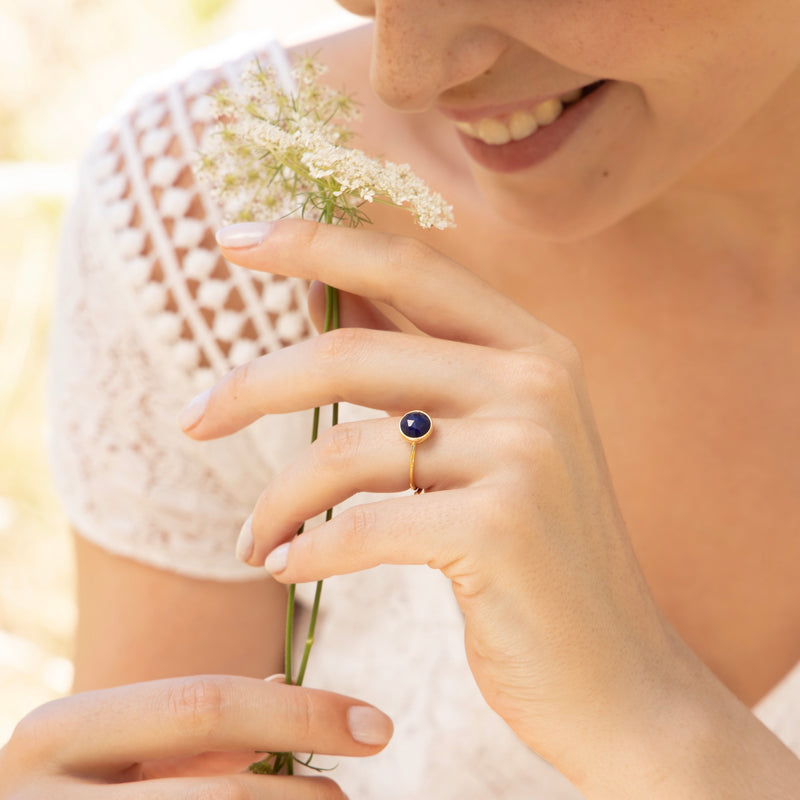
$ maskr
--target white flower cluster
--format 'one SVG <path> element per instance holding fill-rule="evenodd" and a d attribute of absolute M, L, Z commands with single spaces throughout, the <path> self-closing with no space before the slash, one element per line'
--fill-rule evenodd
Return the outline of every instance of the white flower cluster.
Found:
<path fill-rule="evenodd" d="M 362 210 L 365 203 L 382 202 L 407 208 L 422 227 L 443 229 L 453 225 L 452 208 L 411 171 L 410 167 L 368 157 L 364 152 L 347 146 L 352 134 L 344 124 L 359 114 L 353 99 L 318 82 L 325 69 L 311 57 L 300 60 L 292 70 L 297 89 L 290 95 L 282 90 L 275 75 L 256 64 L 244 74 L 239 89 L 223 89 L 214 95 L 219 124 L 197 162 L 195 171 L 210 183 L 230 222 L 298 216 L 355 226 L 369 220 Z"/>

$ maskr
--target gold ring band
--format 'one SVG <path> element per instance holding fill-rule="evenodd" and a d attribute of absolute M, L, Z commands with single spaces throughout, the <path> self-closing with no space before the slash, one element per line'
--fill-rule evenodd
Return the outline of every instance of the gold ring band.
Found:
<path fill-rule="evenodd" d="M 415 485 L 414 478 L 415 455 L 416 449 L 416 442 L 412 442 L 411 449 L 409 475 L 409 485 L 411 490 L 416 494 L 422 493 L 423 489 Z"/>

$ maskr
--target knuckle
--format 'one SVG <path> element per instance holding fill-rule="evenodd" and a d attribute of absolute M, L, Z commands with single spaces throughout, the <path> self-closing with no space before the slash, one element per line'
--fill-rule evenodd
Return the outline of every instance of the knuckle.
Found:
<path fill-rule="evenodd" d="M 233 368 L 228 375 L 224 385 L 225 389 L 232 400 L 236 400 L 246 394 L 250 383 L 251 371 L 251 362 L 247 362 Z"/>
<path fill-rule="evenodd" d="M 554 345 L 558 358 L 567 369 L 574 380 L 579 376 L 583 374 L 583 360 L 577 345 L 570 339 L 556 333 L 556 341 Z"/>
<path fill-rule="evenodd" d="M 529 492 L 531 485 L 541 486 L 543 482 L 549 483 L 553 475 L 560 473 L 561 451 L 558 439 L 550 429 L 532 420 L 527 419 L 509 420 L 509 432 L 510 442 L 505 462 L 510 471 L 506 476 L 504 489 L 509 495 L 508 508 L 518 508 L 518 499 L 513 498 L 521 491 L 524 495 Z"/>
<path fill-rule="evenodd" d="M 324 368 L 336 369 L 336 374 L 341 374 L 342 361 L 347 363 L 358 359 L 365 346 L 365 331 L 355 328 L 341 328 L 319 335 L 314 341 L 315 361 Z"/>
<path fill-rule="evenodd" d="M 387 265 L 394 270 L 402 270 L 410 264 L 417 264 L 428 259 L 433 250 L 426 244 L 416 239 L 402 236 L 393 236 L 387 241 L 386 256 Z"/>
<path fill-rule="evenodd" d="M 324 462 L 333 461 L 349 460 L 356 456 L 361 443 L 362 429 L 360 425 L 343 423 L 334 426 L 326 431 L 319 440 L 319 456 Z"/>
<path fill-rule="evenodd" d="M 560 361 L 554 358 L 546 357 L 540 357 L 534 365 L 535 373 L 535 379 L 539 387 L 539 393 L 550 399 L 560 399 L 566 393 L 572 391 L 572 377 L 566 366 Z"/>
<path fill-rule="evenodd" d="M 293 704 L 291 710 L 293 732 L 300 740 L 305 741 L 311 736 L 315 729 L 314 721 L 316 716 L 315 705 L 313 697 L 308 691 L 298 691 L 292 693 Z"/>
<path fill-rule="evenodd" d="M 528 418 L 517 418 L 505 420 L 507 441 L 509 444 L 510 458 L 519 461 L 528 461 L 538 458 L 555 447 L 555 440 L 553 434 L 544 426 Z"/>
<path fill-rule="evenodd" d="M 362 548 L 366 538 L 375 521 L 375 511 L 368 505 L 357 505 L 342 513 L 340 517 L 342 524 L 342 542 L 343 546 L 356 552 Z"/>
<path fill-rule="evenodd" d="M 40 723 L 41 711 L 41 707 L 36 709 L 18 721 L 6 746 L 6 750 L 18 749 L 25 750 L 36 743 L 40 736 L 41 730 L 45 727 Z"/>
<path fill-rule="evenodd" d="M 515 374 L 521 390 L 527 395 L 532 395 L 549 404 L 561 404 L 574 396 L 574 389 L 573 376 L 567 365 L 560 360 L 550 356 L 539 353 L 522 353 L 520 362 L 515 365 Z"/>
<path fill-rule="evenodd" d="M 52 756 L 51 749 L 57 749 L 57 743 L 62 739 L 63 734 L 56 709 L 61 701 L 54 700 L 37 707 L 16 723 L 11 736 L 2 751 L 6 754 L 10 761 L 19 764 L 24 760 L 35 763 L 39 761 Z"/>
<path fill-rule="evenodd" d="M 195 735 L 207 735 L 216 729 L 221 723 L 225 705 L 225 693 L 222 683 L 219 679 L 203 676 L 179 679 L 167 688 L 166 707 L 180 729 L 192 731 Z"/>

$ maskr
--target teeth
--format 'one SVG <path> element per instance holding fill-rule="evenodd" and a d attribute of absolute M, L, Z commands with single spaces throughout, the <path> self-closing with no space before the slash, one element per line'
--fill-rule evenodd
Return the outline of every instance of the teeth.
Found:
<path fill-rule="evenodd" d="M 484 118 L 474 123 L 464 122 L 455 122 L 455 127 L 463 133 L 491 145 L 502 145 L 512 141 L 519 141 L 531 135 L 540 127 L 549 125 L 556 121 L 563 111 L 564 105 L 576 102 L 582 95 L 581 88 L 566 93 L 559 98 L 552 98 L 539 104 L 531 111 L 514 111 L 505 122 L 496 118 Z"/>
<path fill-rule="evenodd" d="M 477 138 L 477 131 L 474 125 L 468 122 L 462 121 L 458 121 L 454 123 L 456 128 L 467 135 L 473 138 Z"/>
<path fill-rule="evenodd" d="M 477 124 L 477 135 L 484 143 L 492 145 L 500 145 L 508 143 L 511 139 L 511 135 L 508 126 L 498 120 L 490 118 L 481 119 Z"/>
<path fill-rule="evenodd" d="M 516 141 L 526 138 L 537 130 L 538 125 L 537 120 L 534 114 L 526 111 L 516 111 L 510 117 L 508 126 L 511 138 Z"/>
<path fill-rule="evenodd" d="M 553 123 L 560 115 L 563 109 L 562 102 L 556 98 L 545 101 L 534 108 L 534 115 L 539 126 L 545 126 Z"/>

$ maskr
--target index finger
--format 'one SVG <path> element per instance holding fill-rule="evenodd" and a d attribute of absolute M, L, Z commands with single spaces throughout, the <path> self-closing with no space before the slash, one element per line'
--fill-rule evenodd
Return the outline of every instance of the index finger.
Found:
<path fill-rule="evenodd" d="M 104 770 L 121 769 L 138 762 L 195 755 L 208 751 L 314 752 L 321 754 L 363 756 L 378 752 L 389 740 L 393 728 L 388 717 L 366 703 L 333 693 L 247 678 L 227 676 L 196 676 L 135 684 L 76 695 L 41 706 L 21 723 L 21 735 L 30 734 L 52 763 L 54 754 L 62 767 Z"/>
<path fill-rule="evenodd" d="M 506 349 L 536 345 L 550 337 L 549 328 L 467 269 L 418 240 L 365 229 L 356 230 L 301 220 L 282 220 L 277 222 L 240 223 L 217 231 L 217 240 L 226 259 L 247 268 L 310 280 L 318 280 L 348 292 L 390 305 L 425 333 L 435 337 Z"/>

